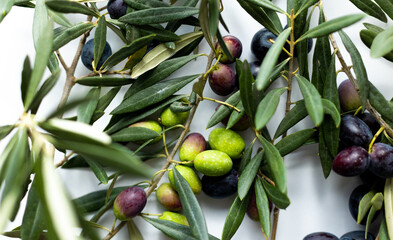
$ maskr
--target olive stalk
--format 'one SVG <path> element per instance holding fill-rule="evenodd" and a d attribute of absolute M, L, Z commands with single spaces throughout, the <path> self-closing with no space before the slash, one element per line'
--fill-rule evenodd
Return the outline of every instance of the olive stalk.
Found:
<path fill-rule="evenodd" d="M 198 95 L 195 104 L 191 110 L 183 130 L 174 147 L 171 152 L 167 157 L 165 163 L 154 177 L 151 186 L 147 189 L 146 193 L 147 199 L 156 188 L 161 179 L 164 175 L 166 171 L 169 167 L 174 157 L 181 145 L 181 144 L 187 135 L 190 130 L 190 126 L 193 120 L 194 116 L 199 104 L 203 99 Z M 121 222 L 116 228 L 103 239 L 108 240 L 115 236 L 126 224 L 126 222 Z M 208 59 L 206 70 L 206 72 L 209 71 L 215 57 L 215 53 L 214 50 L 211 50 Z M 201 75 L 200 79 L 206 77 L 205 75 Z M 207 82 L 204 80 L 203 88 Z"/>

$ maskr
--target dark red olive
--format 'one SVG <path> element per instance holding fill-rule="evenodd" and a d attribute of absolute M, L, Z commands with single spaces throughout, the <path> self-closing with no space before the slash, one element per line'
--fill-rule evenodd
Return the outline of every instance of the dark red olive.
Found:
<path fill-rule="evenodd" d="M 147 198 L 145 191 L 142 188 L 135 186 L 128 188 L 123 191 L 117 196 L 113 205 L 113 210 L 116 218 L 122 221 L 125 221 L 134 217 L 138 215 L 142 211 L 146 204 Z"/>
<path fill-rule="evenodd" d="M 359 175 L 367 170 L 370 162 L 368 152 L 364 148 L 357 146 L 353 146 L 340 151 L 334 159 L 332 167 L 335 172 L 340 175 L 349 177 L 350 176 L 354 176 Z"/>

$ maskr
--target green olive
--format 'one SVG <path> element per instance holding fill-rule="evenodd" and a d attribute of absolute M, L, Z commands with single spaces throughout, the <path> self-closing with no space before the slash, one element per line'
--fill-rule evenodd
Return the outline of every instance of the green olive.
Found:
<path fill-rule="evenodd" d="M 198 176 L 195 171 L 191 168 L 186 166 L 178 165 L 177 164 L 176 168 L 183 177 L 189 184 L 194 194 L 196 194 L 200 193 L 202 189 L 202 185 L 200 180 Z M 173 172 L 171 169 L 168 174 L 168 178 L 172 187 L 176 190 L 177 190 L 174 180 Z"/>
<path fill-rule="evenodd" d="M 157 218 L 159 219 L 166 220 L 174 222 L 180 224 L 184 225 L 189 226 L 189 224 L 185 216 L 181 214 L 173 212 L 165 211 L 164 211 L 160 217 Z"/>
<path fill-rule="evenodd" d="M 229 172 L 232 168 L 233 163 L 232 162 L 231 158 L 225 153 L 217 150 L 208 150 L 198 154 L 195 158 L 194 162 L 194 166 L 196 170 L 208 176 L 221 176 Z"/>
<path fill-rule="evenodd" d="M 215 128 L 209 135 L 209 143 L 210 145 L 213 150 L 218 150 L 224 152 L 229 155 L 232 159 L 236 159 L 240 158 L 245 147 L 245 143 L 242 137 L 237 133 L 229 129 L 221 128 Z"/>
<path fill-rule="evenodd" d="M 178 124 L 184 124 L 187 119 L 190 111 L 177 113 L 173 112 L 168 106 L 161 114 L 161 121 L 162 125 L 166 127 L 170 127 L 174 126 Z"/>
<path fill-rule="evenodd" d="M 144 121 L 135 123 L 129 126 L 130 128 L 133 127 L 140 127 L 147 128 L 156 132 L 160 134 L 161 134 L 162 131 L 163 130 L 160 124 L 156 121 L 151 120 L 149 121 Z M 161 135 L 157 137 L 149 144 L 158 143 L 162 138 L 162 136 Z M 141 145 L 145 142 L 138 142 L 140 141 L 134 143 L 139 144 Z"/>

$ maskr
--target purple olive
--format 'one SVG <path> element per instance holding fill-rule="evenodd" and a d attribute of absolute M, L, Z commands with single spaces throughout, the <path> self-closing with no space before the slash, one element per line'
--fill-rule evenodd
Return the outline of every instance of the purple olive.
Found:
<path fill-rule="evenodd" d="M 369 155 L 367 151 L 361 147 L 357 146 L 353 146 L 340 151 L 334 159 L 332 168 L 336 173 L 340 175 L 349 177 L 350 176 L 354 176 L 359 175 L 367 170 L 370 162 Z"/>
<path fill-rule="evenodd" d="M 343 116 L 342 117 L 341 121 L 340 134 L 340 140 L 349 146 L 361 146 L 365 148 L 367 148 L 373 137 L 372 133 L 370 129 L 367 125 L 366 123 L 365 123 L 355 116 L 348 114 Z"/>
<path fill-rule="evenodd" d="M 349 210 L 354 220 L 357 221 L 359 206 L 359 204 L 362 198 L 371 190 L 370 186 L 366 185 L 367 184 L 362 184 L 357 187 L 351 192 L 348 204 Z M 367 220 L 368 214 L 368 212 L 365 217 L 363 219 L 360 224 L 363 225 L 365 225 Z M 379 212 L 379 210 L 372 220 L 373 221 L 375 220 Z"/>
<path fill-rule="evenodd" d="M 387 144 L 381 143 L 376 143 L 372 146 L 372 150 L 370 154 L 370 171 L 374 173 L 376 175 L 382 178 L 392 178 L 393 176 L 393 147 Z"/>
<path fill-rule="evenodd" d="M 226 35 L 228 36 L 224 36 L 223 39 L 225 43 L 233 58 L 233 61 L 230 60 L 223 52 L 220 45 L 218 44 L 217 43 L 216 48 L 217 52 L 222 52 L 223 54 L 220 60 L 221 63 L 229 64 L 235 62 L 235 59 L 240 57 L 242 52 L 242 45 L 241 41 L 237 38 L 231 35 Z"/>
<path fill-rule="evenodd" d="M 209 84 L 212 90 L 217 94 L 221 96 L 225 96 L 230 94 L 231 93 L 232 93 L 235 88 L 236 84 L 236 79 L 234 70 L 230 67 L 224 64 L 219 63 L 216 68 L 209 75 Z"/>
<path fill-rule="evenodd" d="M 359 231 L 352 231 L 347 233 L 342 236 L 341 236 L 340 240 L 366 240 L 365 235 L 365 231 L 357 230 Z M 367 240 L 373 240 L 375 239 L 374 235 L 369 232 L 367 234 Z"/>
<path fill-rule="evenodd" d="M 345 80 L 339 85 L 338 90 L 341 107 L 343 111 L 350 111 L 355 110 L 361 106 L 361 102 L 359 94 L 348 78 L 347 80 Z"/>
<path fill-rule="evenodd" d="M 377 133 L 380 128 L 380 125 L 376 119 L 372 114 L 365 112 L 364 113 L 357 115 L 363 122 L 365 122 L 372 132 L 374 136 Z"/>
<path fill-rule="evenodd" d="M 255 57 L 261 61 L 263 60 L 266 54 L 275 41 L 277 36 L 265 28 L 264 28 L 255 33 L 255 34 L 252 39 L 251 44 L 251 50 Z"/>
<path fill-rule="evenodd" d="M 238 182 L 239 174 L 236 170 L 232 169 L 230 172 L 222 176 L 215 177 L 213 176 L 203 176 L 201 181 L 202 183 L 202 191 L 207 195 L 213 198 L 217 198 L 217 199 L 229 197 L 237 192 L 237 186 Z"/>
<path fill-rule="evenodd" d="M 324 232 L 316 232 L 309 234 L 302 239 L 304 240 L 340 240 L 336 236 L 330 233 Z"/>
<path fill-rule="evenodd" d="M 112 19 L 117 19 L 121 17 L 126 14 L 127 10 L 127 4 L 122 0 L 110 0 L 107 5 L 107 9 L 109 14 Z"/>
<path fill-rule="evenodd" d="M 157 200 L 167 209 L 171 211 L 179 211 L 183 208 L 182 207 L 179 196 L 175 189 L 169 184 L 171 183 L 163 183 L 157 188 L 156 193 Z"/>
<path fill-rule="evenodd" d="M 139 187 L 135 186 L 126 189 L 119 194 L 116 198 L 114 202 L 113 209 L 115 217 L 121 221 L 125 221 L 134 217 L 138 215 L 144 208 L 146 204 L 147 198 L 145 191 Z"/>
<path fill-rule="evenodd" d="M 194 161 L 196 155 L 206 150 L 207 146 L 207 144 L 205 138 L 199 133 L 191 133 L 186 137 L 181 146 L 179 152 L 179 159 L 182 161 L 186 162 L 190 162 Z"/>

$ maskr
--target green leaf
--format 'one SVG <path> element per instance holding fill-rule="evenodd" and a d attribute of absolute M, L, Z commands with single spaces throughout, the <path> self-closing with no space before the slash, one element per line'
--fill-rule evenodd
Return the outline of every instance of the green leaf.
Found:
<path fill-rule="evenodd" d="M 11 9 L 13 5 L 15 0 L 4 0 L 0 2 L 0 24 L 1 22 L 9 12 Z"/>
<path fill-rule="evenodd" d="M 95 31 L 94 40 L 94 67 L 95 69 L 100 60 L 105 48 L 106 44 L 107 29 L 105 17 L 100 17 L 98 20 L 97 26 Z"/>
<path fill-rule="evenodd" d="M 341 31 L 339 33 L 345 47 L 349 53 L 353 64 L 353 68 L 355 72 L 357 79 L 359 87 L 360 96 L 362 104 L 363 109 L 366 109 L 366 105 L 369 93 L 369 87 L 367 74 L 363 61 L 359 52 L 354 44 L 349 37 L 345 32 Z"/>
<path fill-rule="evenodd" d="M 147 9 L 131 12 L 117 19 L 121 22 L 128 23 L 134 25 L 143 25 L 159 23 L 163 23 L 176 20 L 183 19 L 198 13 L 198 9 L 193 7 L 177 6 L 170 7 L 159 7 Z"/>
<path fill-rule="evenodd" d="M 323 97 L 328 100 L 330 100 L 338 111 L 340 110 L 340 103 L 338 93 L 336 77 L 335 58 L 335 53 L 333 53 L 330 62 L 329 68 L 326 75 L 326 78 L 323 91 Z"/>
<path fill-rule="evenodd" d="M 99 13 L 88 7 L 82 4 L 73 1 L 61 0 L 47 0 L 46 3 L 47 7 L 54 11 L 62 13 L 78 13 L 86 15 L 91 15 L 97 18 L 99 18 Z"/>
<path fill-rule="evenodd" d="M 130 237 L 130 240 L 142 240 L 144 239 L 140 231 L 136 225 L 135 224 L 133 220 L 131 219 L 132 220 L 128 220 L 127 223 L 128 232 Z"/>
<path fill-rule="evenodd" d="M 160 82 L 154 85 L 142 90 L 126 99 L 117 107 L 113 110 L 111 114 L 118 114 L 137 111 L 151 105 L 159 102 L 167 98 L 173 94 L 198 77 L 200 75 L 193 75 L 177 78 L 163 82 Z"/>
<path fill-rule="evenodd" d="M 384 190 L 384 197 L 385 215 L 386 223 L 389 239 L 393 239 L 393 180 L 391 177 L 390 179 L 386 179 Z"/>
<path fill-rule="evenodd" d="M 271 47 L 265 57 L 270 60 L 268 61 L 263 61 L 257 76 L 256 81 L 257 88 L 260 90 L 265 88 L 269 83 L 270 78 L 269 78 L 275 66 L 283 47 L 287 40 L 291 31 L 291 30 L 290 26 L 289 28 L 285 30 L 276 38 L 275 42 Z"/>
<path fill-rule="evenodd" d="M 369 83 L 370 90 L 369 95 L 369 100 L 371 105 L 381 114 L 383 118 L 393 122 L 393 109 L 392 107 L 379 90 L 370 82 Z"/>
<path fill-rule="evenodd" d="M 371 46 L 371 57 L 378 58 L 376 57 L 381 57 L 391 52 L 393 49 L 391 46 L 392 41 L 393 37 L 393 27 L 390 27 L 377 34 Z"/>
<path fill-rule="evenodd" d="M 322 123 L 324 114 L 323 110 L 323 106 L 322 102 L 321 97 L 318 91 L 308 80 L 301 76 L 297 75 L 296 75 L 300 89 L 305 101 L 305 105 L 308 113 L 315 124 L 317 126 L 318 126 Z"/>
<path fill-rule="evenodd" d="M 257 130 L 259 130 L 266 126 L 266 125 L 274 114 L 276 110 L 280 100 L 280 96 L 285 92 L 287 88 L 283 87 L 285 88 L 279 88 L 272 90 L 266 94 L 266 95 L 263 99 L 258 105 L 257 110 L 255 116 L 255 126 Z"/>
<path fill-rule="evenodd" d="M 237 195 L 231 206 L 226 217 L 222 233 L 222 235 L 221 239 L 224 240 L 231 239 L 236 232 L 244 218 L 249 202 L 249 193 L 243 200 L 239 200 L 241 199 Z"/>
<path fill-rule="evenodd" d="M 56 12 L 53 11 L 48 9 L 48 12 L 49 16 L 53 18 L 54 22 L 55 22 L 60 25 L 66 27 L 72 27 L 72 24 L 64 14 Z"/>
<path fill-rule="evenodd" d="M 21 89 L 21 94 L 22 100 L 24 103 L 28 89 L 28 87 L 30 82 L 31 76 L 32 71 L 30 61 L 28 56 L 26 56 L 24 63 L 22 72 Z"/>
<path fill-rule="evenodd" d="M 357 223 L 360 224 L 360 223 L 367 214 L 372 206 L 371 201 L 375 194 L 375 191 L 371 191 L 369 192 L 363 196 L 359 203 L 357 221 Z"/>
<path fill-rule="evenodd" d="M 341 121 L 341 116 L 339 111 L 333 103 L 333 102 L 330 101 L 326 99 L 322 99 L 322 101 L 324 112 L 325 114 L 329 114 L 332 118 L 334 121 L 336 129 L 337 127 L 338 129 Z"/>
<path fill-rule="evenodd" d="M 276 12 L 279 12 L 283 14 L 287 13 L 272 2 L 267 0 L 245 0 L 248 2 L 258 6 L 266 8 L 272 10 Z"/>
<path fill-rule="evenodd" d="M 134 82 L 134 80 L 130 78 L 121 77 L 97 76 L 94 76 L 90 77 L 86 77 L 80 78 L 75 80 L 75 84 L 76 83 L 87 86 L 102 86 L 106 87 L 108 86 L 112 86 L 116 87 L 117 86 L 121 86 L 130 84 Z"/>
<path fill-rule="evenodd" d="M 138 29 L 142 35 L 156 34 L 155 40 L 162 42 L 176 41 L 180 40 L 180 37 L 176 34 L 174 32 L 163 29 L 158 27 L 154 25 L 140 25 L 142 26 L 138 26 Z"/>
<path fill-rule="evenodd" d="M 373 1 L 369 0 L 350 0 L 354 5 L 365 13 L 382 21 L 386 23 L 387 21 L 386 15 L 384 13 L 378 5 L 376 5 Z"/>
<path fill-rule="evenodd" d="M 92 88 L 88 93 L 86 97 L 88 101 L 80 105 L 79 106 L 77 112 L 77 121 L 79 122 L 86 123 L 90 123 L 92 117 L 94 113 L 98 103 L 98 98 L 99 100 L 101 89 L 99 88 Z"/>
<path fill-rule="evenodd" d="M 25 111 L 29 107 L 34 98 L 36 94 L 36 91 L 41 80 L 43 76 L 47 64 L 52 51 L 53 26 L 53 22 L 50 20 L 39 37 L 38 44 L 36 50 L 36 55 L 33 69 L 27 90 L 24 103 Z"/>
<path fill-rule="evenodd" d="M 317 26 L 309 30 L 300 37 L 297 41 L 299 42 L 307 38 L 313 38 L 325 36 L 351 25 L 359 21 L 365 17 L 365 15 L 363 14 L 350 14 L 352 15 L 348 15 L 341 17 L 336 18 L 320 24 Z"/>
<path fill-rule="evenodd" d="M 170 49 L 165 46 L 165 44 L 160 44 L 146 54 L 142 60 L 135 66 L 131 74 L 131 78 L 136 78 L 148 71 L 154 68 L 162 62 L 174 55 L 177 52 L 204 34 L 201 32 L 194 32 L 186 34 L 180 36 L 181 40 L 175 42 L 176 48 L 174 49 Z"/>
<path fill-rule="evenodd" d="M 37 0 L 34 12 L 33 25 L 33 40 L 34 46 L 36 50 L 39 43 L 39 37 L 40 37 L 49 21 L 48 10 L 45 4 L 45 0 Z"/>
<path fill-rule="evenodd" d="M 187 96 L 181 95 L 175 95 L 159 103 L 149 107 L 142 110 L 127 114 L 114 115 L 105 130 L 108 134 L 112 134 L 117 131 L 118 131 L 123 128 L 128 126 L 131 124 L 141 120 L 163 109 L 168 106 L 174 102 L 186 97 Z"/>
<path fill-rule="evenodd" d="M 259 167 L 261 164 L 263 157 L 265 151 L 259 151 L 248 163 L 242 172 L 239 178 L 238 183 L 238 195 L 240 199 L 240 200 L 244 200 L 246 197 L 252 184 L 253 183 L 258 171 Z"/>
<path fill-rule="evenodd" d="M 255 108 L 254 104 L 253 95 L 253 84 L 254 80 L 251 72 L 250 67 L 247 61 L 241 62 L 240 60 L 236 60 L 236 67 L 237 73 L 239 76 L 239 89 L 240 93 L 241 101 L 243 105 L 245 112 L 251 121 L 254 119 Z"/>
<path fill-rule="evenodd" d="M 269 200 L 261 182 L 261 181 L 258 177 L 255 181 L 255 186 L 256 202 L 260 221 L 264 234 L 269 237 L 271 228 L 270 219 Z"/>
<path fill-rule="evenodd" d="M 220 46 L 222 51 L 223 57 L 225 56 L 227 57 L 229 61 L 234 61 L 233 57 L 229 49 L 228 50 L 228 46 L 226 45 L 221 33 L 218 28 L 217 33 L 217 41 Z"/>
<path fill-rule="evenodd" d="M 245 110 L 243 106 L 242 101 L 241 101 L 235 106 L 241 111 L 239 112 L 235 110 L 232 111 L 231 115 L 230 115 L 227 123 L 226 126 L 227 129 L 231 129 L 244 115 L 245 114 Z"/>
<path fill-rule="evenodd" d="M 96 109 L 96 111 L 104 111 L 109 105 L 115 97 L 120 90 L 120 88 L 119 87 L 115 87 L 110 90 L 103 96 L 99 99 Z"/>
<path fill-rule="evenodd" d="M 211 49 L 215 49 L 215 44 L 214 46 L 213 40 L 214 36 L 211 36 L 209 29 L 210 25 L 209 24 L 209 0 L 202 0 L 200 6 L 199 11 L 199 15 L 198 17 L 202 31 L 203 31 L 204 37 L 208 43 Z"/>
<path fill-rule="evenodd" d="M 97 129 L 92 126 L 85 123 L 66 120 L 58 119 L 50 119 L 46 121 L 39 122 L 39 126 L 45 130 L 49 132 L 66 140 L 81 141 L 85 141 L 88 143 L 93 143 L 105 145 L 109 145 L 111 142 L 111 138 L 106 134 Z"/>
<path fill-rule="evenodd" d="M 296 15 L 300 14 L 301 13 L 305 10 L 308 10 L 308 8 L 314 5 L 320 1 L 317 0 L 305 0 L 307 1 L 303 1 L 303 3 L 299 9 L 297 10 Z"/>
<path fill-rule="evenodd" d="M 386 221 L 385 217 L 383 217 L 381 223 L 379 230 L 379 240 L 390 240 L 388 233 Z"/>
<path fill-rule="evenodd" d="M 129 6 L 138 10 L 160 7 L 169 7 L 169 5 L 167 3 L 159 1 L 153 0 L 125 0 L 123 1 L 129 5 Z"/>
<path fill-rule="evenodd" d="M 296 102 L 296 104 L 287 114 L 282 120 L 279 125 L 276 131 L 274 138 L 276 139 L 289 129 L 307 116 L 307 109 L 306 109 L 304 101 L 300 101 Z"/>
<path fill-rule="evenodd" d="M 360 37 L 363 43 L 369 48 L 371 48 L 373 42 L 378 33 L 372 30 L 368 30 L 364 29 L 360 31 Z M 393 51 L 390 51 L 389 53 L 383 56 L 383 57 L 389 61 L 393 62 Z"/>
<path fill-rule="evenodd" d="M 161 136 L 155 131 L 147 128 L 139 127 L 133 127 L 131 128 L 125 128 L 119 131 L 112 135 L 111 136 L 113 141 L 118 142 L 125 142 L 146 141 Z"/>
<path fill-rule="evenodd" d="M 96 26 L 92 23 L 88 22 L 83 22 L 81 23 L 80 23 L 64 29 L 57 35 L 55 37 L 53 41 L 53 50 L 57 50 L 65 45 L 72 40 L 75 39 L 80 36 L 84 33 L 90 30 Z"/>
<path fill-rule="evenodd" d="M 279 191 L 283 193 L 287 192 L 286 191 L 286 170 L 285 168 L 283 159 L 278 150 L 273 144 L 268 141 L 263 137 L 259 135 L 258 134 L 258 138 L 264 149 L 265 153 L 265 157 L 271 177 Z"/>
<path fill-rule="evenodd" d="M 23 239 L 36 240 L 40 239 L 40 235 L 41 235 L 46 226 L 45 219 L 43 212 L 44 211 L 42 203 L 39 197 L 39 193 L 38 193 L 34 182 L 30 189 L 26 205 L 26 208 L 23 217 L 21 228 L 21 236 Z"/>
<path fill-rule="evenodd" d="M 84 157 L 85 161 L 86 161 L 97 178 L 102 184 L 107 184 L 108 182 L 108 176 L 106 172 L 103 167 L 103 166 L 96 162 L 92 159 L 88 157 Z"/>
<path fill-rule="evenodd" d="M 129 173 L 134 173 L 148 178 L 152 176 L 152 169 L 148 166 L 144 164 L 140 160 L 137 156 L 123 146 L 116 144 L 112 144 L 108 146 L 93 144 L 94 143 L 79 142 L 53 138 L 49 138 L 50 142 L 59 148 L 65 149 L 69 149 L 84 156 L 90 157 L 104 165 L 113 167 Z"/>
<path fill-rule="evenodd" d="M 253 150 L 254 142 L 254 140 L 245 150 L 241 159 L 239 167 L 239 172 L 242 173 L 247 165 L 251 160 Z"/>
<path fill-rule="evenodd" d="M 6 126 L 1 126 L 0 129 L 0 140 L 1 140 L 7 136 L 15 127 L 14 125 L 4 125 Z"/>
<path fill-rule="evenodd" d="M 37 92 L 32 102 L 28 108 L 29 109 L 30 109 L 32 114 L 36 114 L 44 97 L 51 91 L 56 84 L 60 76 L 60 70 L 58 70 L 55 72 L 47 79 L 45 81 Z"/>
<path fill-rule="evenodd" d="M 389 0 L 388 1 L 386 0 L 375 0 L 375 1 L 389 17 L 391 19 L 393 19 L 393 2 Z"/>
<path fill-rule="evenodd" d="M 147 45 L 148 43 L 152 41 L 155 36 L 154 34 L 146 36 L 145 36 L 133 41 L 133 42 L 123 47 L 116 52 L 111 55 L 103 64 L 100 69 L 104 71 L 110 70 L 109 69 L 122 61 L 126 58 L 133 54 L 143 47 Z"/>
<path fill-rule="evenodd" d="M 127 98 L 144 89 L 170 76 L 174 72 L 182 67 L 186 64 L 200 56 L 201 56 L 200 54 L 194 55 L 175 58 L 167 60 L 161 63 L 155 68 L 151 71 L 147 72 L 136 79 L 135 83 L 130 86 L 130 87 L 123 98 Z"/>
<path fill-rule="evenodd" d="M 328 148 L 328 147 L 325 140 L 326 136 L 325 137 L 326 132 L 325 131 L 320 131 L 319 134 L 319 140 L 318 138 L 319 145 L 318 143 L 319 149 L 319 155 L 322 168 L 324 176 L 326 179 L 328 177 L 331 171 L 332 167 L 333 157 L 330 152 L 331 152 Z M 325 128 L 321 129 L 323 130 Z M 330 134 L 332 133 L 327 133 Z"/>
<path fill-rule="evenodd" d="M 47 119 L 59 117 L 60 116 L 66 112 L 79 106 L 79 104 L 80 104 L 87 101 L 87 99 L 85 98 L 81 99 L 71 100 L 69 102 L 59 107 L 51 112 L 47 118 Z M 72 120 L 76 120 L 76 117 L 75 119 Z"/>
<path fill-rule="evenodd" d="M 262 183 L 268 197 L 272 202 L 274 205 L 281 209 L 285 209 L 290 205 L 290 201 L 287 195 L 286 194 L 281 192 L 277 187 L 278 186 L 274 186 L 269 183 L 264 179 L 262 179 Z"/>
<path fill-rule="evenodd" d="M 207 229 L 207 227 L 202 210 L 199 205 L 194 193 L 193 193 L 189 184 L 178 171 L 176 168 L 173 168 L 173 172 L 175 184 L 178 191 L 182 206 L 188 222 L 189 222 L 192 233 L 195 238 L 203 240 L 204 239 L 209 239 Z"/>
<path fill-rule="evenodd" d="M 276 144 L 275 145 L 278 150 L 279 151 L 281 156 L 284 156 L 299 148 L 300 147 L 305 144 L 316 131 L 315 129 L 305 129 L 289 135 L 282 139 Z"/>

